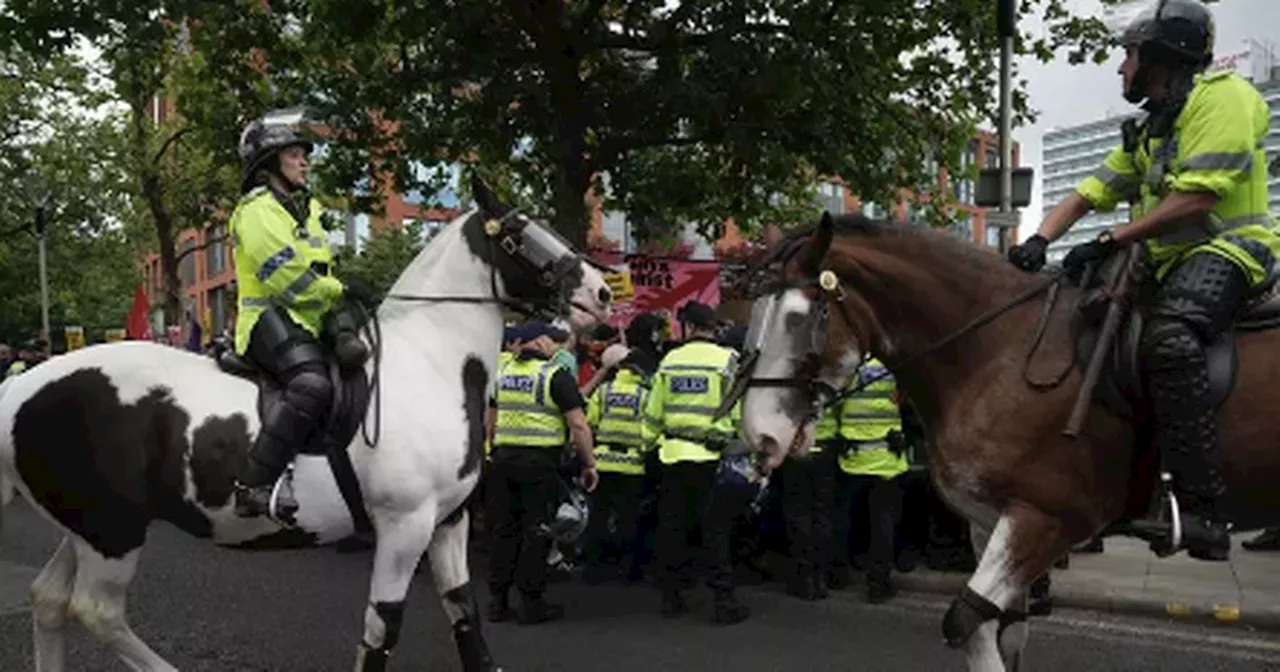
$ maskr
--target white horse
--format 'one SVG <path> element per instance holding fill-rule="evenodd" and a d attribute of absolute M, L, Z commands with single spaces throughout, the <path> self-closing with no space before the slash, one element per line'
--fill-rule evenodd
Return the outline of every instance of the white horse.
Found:
<path fill-rule="evenodd" d="M 151 343 L 128 342 L 90 347 L 55 358 L 0 386 L 0 505 L 14 488 L 67 536 L 32 585 L 35 665 L 39 672 L 64 670 L 64 626 L 72 615 L 134 670 L 175 670 L 133 633 L 125 618 L 125 593 L 135 573 L 149 522 L 159 518 L 219 544 L 237 545 L 286 531 L 268 518 L 244 519 L 234 516 L 231 482 L 259 426 L 255 382 L 220 371 L 214 359 Z M 379 428 L 371 446 L 360 434 L 346 448 L 377 537 L 374 566 L 357 671 L 382 671 L 399 635 L 405 595 L 425 550 L 465 671 L 497 670 L 481 632 L 470 584 L 466 552 L 469 523 L 464 501 L 476 485 L 483 456 L 483 416 L 500 346 L 504 304 L 517 300 L 554 309 L 580 331 L 607 320 L 611 296 L 602 276 L 550 230 L 499 202 L 482 182 L 473 181 L 478 208 L 451 223 L 410 263 L 378 310 L 381 357 L 367 366 L 382 398 L 364 418 Z M 298 506 L 295 529 L 320 544 L 351 535 L 354 520 L 325 457 L 302 455 L 294 463 L 292 486 Z"/>

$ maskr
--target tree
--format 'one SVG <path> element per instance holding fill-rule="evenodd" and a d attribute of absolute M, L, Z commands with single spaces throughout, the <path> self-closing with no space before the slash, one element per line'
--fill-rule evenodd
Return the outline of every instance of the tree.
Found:
<path fill-rule="evenodd" d="M 124 150 L 117 156 L 128 173 L 137 207 L 129 232 L 151 239 L 147 248 L 158 253 L 165 288 L 161 300 L 167 322 L 174 323 L 181 317 L 179 264 L 184 254 L 176 250 L 177 235 L 187 228 L 201 229 L 226 219 L 238 195 L 239 171 L 234 132 L 226 130 L 245 117 L 239 105 L 270 96 L 266 72 L 255 72 L 250 40 L 281 33 L 264 4 L 253 0 L 230 2 L 187 0 L 101 3 L 90 0 L 13 0 L 0 9 L 0 44 L 15 45 L 28 54 L 41 53 L 63 58 L 73 48 L 88 43 L 100 51 L 102 74 L 108 83 L 96 103 L 110 102 L 123 111 L 114 141 Z M 199 78 L 211 74 L 206 64 L 231 62 L 238 66 L 216 71 L 229 76 L 249 72 L 234 95 L 210 106 L 210 95 L 219 89 L 216 82 L 201 82 Z M 157 105 L 163 109 L 178 90 L 189 90 L 194 96 L 179 112 L 196 112 L 155 119 Z M 191 24 L 203 21 L 208 29 L 198 42 L 207 51 L 195 52 Z M 229 21 L 235 29 L 222 30 Z"/>
<path fill-rule="evenodd" d="M 380 295 L 387 293 L 399 276 L 424 246 L 422 225 L 417 221 L 403 227 L 390 227 L 375 229 L 365 241 L 359 254 L 354 253 L 354 246 L 347 246 L 339 255 L 335 264 L 342 278 L 357 278 L 364 282 Z"/>
<path fill-rule="evenodd" d="M 119 118 L 82 109 L 95 99 L 84 64 L 70 55 L 38 60 L 16 47 L 0 53 L 0 128 L 7 139 L 0 147 L 0 181 L 12 187 L 0 193 L 0 216 L 7 226 L 0 234 L 0 338 L 10 343 L 35 337 L 41 327 L 37 240 L 34 229 L 35 211 L 42 206 L 46 214 L 51 337 L 57 343 L 60 325 L 82 325 L 90 339 L 105 329 L 122 326 L 138 276 L 137 266 L 126 262 L 137 257 L 121 225 L 131 214 L 127 179 L 115 141 Z"/>
<path fill-rule="evenodd" d="M 840 176 L 865 198 L 890 201 L 899 188 L 934 183 L 934 160 L 956 171 L 975 124 L 994 115 L 997 88 L 995 3 L 984 0 L 893 2 L 878 0 L 682 0 L 590 0 L 532 3 L 515 0 L 300 0 L 292 5 L 305 47 L 296 76 L 351 141 L 336 149 L 335 170 L 351 184 L 372 165 L 393 172 L 401 189 L 431 181 L 411 166 L 459 160 L 515 175 L 525 204 L 550 203 L 560 231 L 582 246 L 588 219 L 583 196 L 605 172 L 610 177 L 609 204 L 626 212 L 639 231 L 679 222 L 696 222 L 710 234 L 729 216 L 745 228 L 804 214 L 814 208 L 810 187 L 817 176 Z M 1042 13 L 1048 24 L 1047 37 L 1020 36 L 1017 51 L 1049 59 L 1059 47 L 1071 47 L 1075 60 L 1101 56 L 1103 24 L 1068 15 L 1063 0 L 1023 0 L 1021 10 Z M 1021 119 L 1029 116 L 1024 91 L 1015 96 Z"/>

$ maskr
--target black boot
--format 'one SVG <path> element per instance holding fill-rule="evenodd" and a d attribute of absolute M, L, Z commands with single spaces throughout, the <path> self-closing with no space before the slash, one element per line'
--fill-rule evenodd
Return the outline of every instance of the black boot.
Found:
<path fill-rule="evenodd" d="M 541 595 L 532 596 L 527 594 L 522 596 L 522 600 L 518 622 L 522 625 L 531 625 L 558 620 L 564 617 L 564 606 L 557 604 L 551 604 L 546 602 Z"/>
<path fill-rule="evenodd" d="M 672 618 L 688 612 L 688 607 L 679 592 L 674 590 L 664 590 L 662 594 L 661 608 L 660 611 L 662 617 L 667 618 Z"/>
<path fill-rule="evenodd" d="M 1215 410 L 1208 398 L 1210 383 L 1204 349 L 1193 334 L 1175 324 L 1165 329 L 1148 358 L 1148 383 L 1156 425 L 1155 440 L 1161 455 L 1174 474 L 1181 495 L 1184 542 L 1190 556 L 1203 560 L 1223 561 L 1229 558 L 1230 542 L 1226 525 L 1217 512 L 1216 502 L 1226 489 L 1220 470 L 1221 458 Z"/>
<path fill-rule="evenodd" d="M 491 590 L 491 599 L 488 606 L 487 619 L 491 622 L 498 623 L 507 621 L 511 619 L 513 614 L 510 604 L 509 595 L 509 589 Z"/>
<path fill-rule="evenodd" d="M 274 514 L 281 522 L 290 523 L 298 508 L 297 502 L 290 497 L 281 497 L 273 513 L 270 509 L 270 501 L 277 482 L 293 457 L 293 449 L 288 443 L 272 433 L 272 428 L 265 422 L 252 447 L 234 487 L 235 514 L 244 519 Z M 279 415 L 278 411 L 269 415 Z"/>
<path fill-rule="evenodd" d="M 715 591 L 713 612 L 713 621 L 718 624 L 735 624 L 746 620 L 750 615 L 750 609 L 745 605 L 739 602 L 731 589 L 719 589 Z"/>
<path fill-rule="evenodd" d="M 1242 543 L 1243 548 L 1252 551 L 1273 551 L 1280 550 L 1280 527 L 1273 527 L 1265 530 L 1253 539 L 1247 540 Z"/>

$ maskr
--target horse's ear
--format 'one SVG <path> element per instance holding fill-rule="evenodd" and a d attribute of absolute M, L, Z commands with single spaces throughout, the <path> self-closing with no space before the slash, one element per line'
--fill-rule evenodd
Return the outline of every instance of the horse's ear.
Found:
<path fill-rule="evenodd" d="M 510 209 L 499 200 L 477 171 L 472 170 L 470 178 L 472 195 L 479 208 L 490 217 L 501 217 Z"/>
<path fill-rule="evenodd" d="M 815 275 L 822 270 L 821 266 L 830 247 L 833 238 L 834 222 L 829 212 L 824 211 L 817 230 L 814 235 L 803 263 L 804 270 L 810 274 Z"/>

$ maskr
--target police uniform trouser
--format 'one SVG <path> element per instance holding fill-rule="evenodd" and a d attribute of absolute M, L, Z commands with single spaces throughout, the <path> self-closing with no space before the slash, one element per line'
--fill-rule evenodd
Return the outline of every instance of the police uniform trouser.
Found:
<path fill-rule="evenodd" d="M 316 338 L 297 324 L 281 309 L 266 310 L 254 325 L 247 351 L 248 357 L 282 388 L 283 394 L 275 405 L 265 410 L 261 428 L 242 473 L 241 483 L 250 487 L 262 487 L 275 481 L 302 447 L 319 435 L 334 394 L 323 348 Z"/>
<path fill-rule="evenodd" d="M 1192 497 L 1192 509 L 1201 501 L 1210 501 L 1224 491 L 1215 407 L 1209 398 L 1209 377 L 1205 347 L 1232 326 L 1237 313 L 1248 299 L 1249 288 L 1246 276 L 1236 264 L 1217 254 L 1203 252 L 1193 254 L 1170 271 L 1154 297 L 1142 339 L 1144 373 L 1156 422 L 1156 444 L 1184 492 Z M 1265 247 L 1252 241 L 1238 241 L 1269 268 L 1273 257 Z"/>
<path fill-rule="evenodd" d="M 730 537 L 735 512 L 727 498 L 713 496 L 716 486 L 717 461 L 704 462 L 682 462 L 664 465 L 659 495 L 656 549 L 658 563 L 662 570 L 661 587 L 664 591 L 678 591 L 686 586 L 681 574 L 692 561 L 688 534 L 696 524 L 701 526 L 704 567 L 707 572 L 707 585 L 716 591 L 733 589 Z"/>
<path fill-rule="evenodd" d="M 541 447 L 500 447 L 494 449 L 485 492 L 487 499 L 487 526 L 492 536 L 489 585 L 494 596 L 504 595 L 514 585 L 527 598 L 540 597 L 545 591 L 547 580 L 547 559 L 552 540 L 539 529 L 552 521 L 560 500 L 560 487 L 558 472 L 559 450 Z"/>
<path fill-rule="evenodd" d="M 630 567 L 638 567 L 638 523 L 644 486 L 644 476 L 609 472 L 600 473 L 600 481 L 596 490 L 591 495 L 590 513 L 586 530 L 587 561 L 594 565 L 604 565 L 607 556 L 615 553 L 620 562 L 625 556 L 629 556 Z M 611 534 L 609 522 L 613 519 L 615 532 Z"/>
<path fill-rule="evenodd" d="M 869 585 L 887 586 L 895 559 L 896 533 L 902 506 L 902 492 L 900 477 L 886 479 L 878 476 L 852 475 L 842 472 L 838 475 L 833 519 L 835 532 L 835 565 L 848 567 L 851 557 L 861 556 Z"/>
<path fill-rule="evenodd" d="M 831 563 L 833 533 L 831 515 L 834 502 L 835 475 L 837 451 L 828 449 L 801 457 L 791 456 L 781 464 L 780 474 L 783 492 L 782 503 L 791 557 L 798 571 L 826 571 Z"/>

